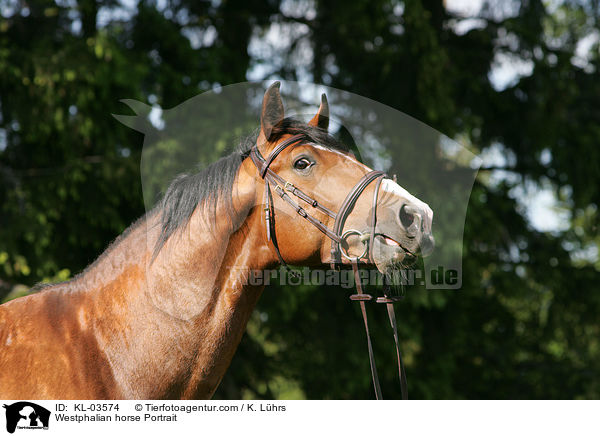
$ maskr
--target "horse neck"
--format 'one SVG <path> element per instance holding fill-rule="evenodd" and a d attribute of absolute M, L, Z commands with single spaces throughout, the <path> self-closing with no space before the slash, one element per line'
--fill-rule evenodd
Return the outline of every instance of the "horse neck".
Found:
<path fill-rule="evenodd" d="M 132 235 L 130 244 L 125 239 L 122 249 L 114 251 L 113 256 L 123 256 L 132 244 L 145 245 L 144 254 L 137 257 L 129 268 L 121 268 L 121 273 L 109 283 L 100 285 L 95 306 L 102 308 L 102 325 L 113 326 L 100 334 L 100 342 L 112 363 L 114 376 L 123 396 L 140 397 L 208 398 L 214 393 L 230 362 L 242 336 L 251 313 L 262 291 L 263 286 L 251 286 L 248 281 L 248 271 L 263 269 L 273 262 L 260 221 L 259 208 L 255 208 L 253 195 L 246 195 L 246 201 L 238 201 L 236 209 L 240 212 L 233 220 L 243 224 L 232 234 L 230 223 L 218 222 L 211 227 L 200 207 L 192 216 L 187 226 L 172 236 L 153 261 L 150 253 L 158 234 L 156 216 L 148 218 L 146 235 Z M 216 216 L 229 216 L 222 204 L 217 204 Z M 113 317 L 111 324 L 104 321 Z"/>

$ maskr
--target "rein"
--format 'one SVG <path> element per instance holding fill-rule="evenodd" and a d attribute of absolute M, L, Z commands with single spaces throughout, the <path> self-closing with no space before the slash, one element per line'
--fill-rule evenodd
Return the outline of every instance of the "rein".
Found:
<path fill-rule="evenodd" d="M 365 302 L 373 300 L 373 296 L 363 292 L 362 281 L 359 271 L 359 261 L 363 258 L 373 260 L 373 251 L 376 221 L 376 212 L 379 188 L 382 180 L 388 176 L 382 171 L 373 170 L 364 175 L 350 191 L 347 195 L 338 212 L 335 213 L 284 179 L 269 168 L 274 159 L 286 148 L 302 141 L 304 135 L 294 135 L 276 146 L 265 159 L 255 145 L 251 150 L 250 156 L 265 184 L 265 205 L 264 209 L 267 237 L 272 243 L 280 263 L 289 269 L 280 252 L 276 236 L 273 217 L 272 194 L 271 188 L 302 217 L 331 239 L 331 268 L 335 270 L 335 264 L 342 262 L 341 255 L 351 262 L 356 284 L 357 293 L 349 297 L 353 301 L 358 301 L 360 305 L 367 338 L 370 365 L 376 399 L 382 399 L 382 395 L 374 357 L 368 324 Z M 343 233 L 344 224 L 357 200 L 371 182 L 376 182 L 372 205 L 372 212 L 369 222 L 370 234 L 351 229 Z M 396 319 L 393 304 L 403 298 L 387 295 L 389 288 L 384 289 L 384 297 L 377 297 L 374 302 L 386 304 L 388 315 L 393 332 L 396 350 L 402 398 L 407 400 L 407 385 L 405 371 L 400 350 Z M 360 256 L 353 257 L 343 251 L 342 243 L 349 235 L 356 235 L 360 237 L 362 242 L 368 241 L 364 251 Z M 290 193 L 307 204 L 334 219 L 333 229 L 329 228 L 309 213 L 287 193 Z"/>

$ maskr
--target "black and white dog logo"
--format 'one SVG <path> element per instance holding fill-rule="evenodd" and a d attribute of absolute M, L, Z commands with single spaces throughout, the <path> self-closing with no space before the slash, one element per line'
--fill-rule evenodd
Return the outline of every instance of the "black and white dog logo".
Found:
<path fill-rule="evenodd" d="M 6 410 L 6 428 L 9 433 L 14 433 L 15 429 L 48 429 L 50 415 L 50 411 L 34 403 L 22 401 L 24 402 L 17 402 L 10 405 L 2 405 Z"/>

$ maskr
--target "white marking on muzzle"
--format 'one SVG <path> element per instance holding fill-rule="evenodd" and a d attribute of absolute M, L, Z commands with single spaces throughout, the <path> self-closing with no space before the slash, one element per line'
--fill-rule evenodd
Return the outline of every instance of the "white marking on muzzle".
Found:
<path fill-rule="evenodd" d="M 415 197 L 406 190 L 392 180 L 390 179 L 384 179 L 380 187 L 385 191 L 400 197 L 403 204 L 408 204 L 414 206 L 421 212 L 423 221 L 423 233 L 427 234 L 432 232 L 431 231 L 433 216 L 433 211 L 427 204 Z"/>

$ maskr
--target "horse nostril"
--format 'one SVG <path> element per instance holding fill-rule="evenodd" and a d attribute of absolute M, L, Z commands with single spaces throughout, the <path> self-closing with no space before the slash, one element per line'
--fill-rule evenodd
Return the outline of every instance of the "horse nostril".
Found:
<path fill-rule="evenodd" d="M 399 216 L 402 224 L 405 228 L 409 228 L 414 221 L 415 217 L 414 213 L 411 207 L 406 205 L 403 205 L 400 210 Z"/>

